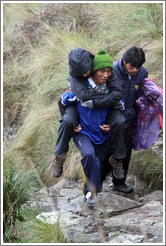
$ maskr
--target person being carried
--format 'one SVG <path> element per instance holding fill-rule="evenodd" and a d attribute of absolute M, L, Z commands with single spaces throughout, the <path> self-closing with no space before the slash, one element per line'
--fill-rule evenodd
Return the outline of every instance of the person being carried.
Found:
<path fill-rule="evenodd" d="M 107 121 L 114 130 L 112 134 L 114 134 L 116 140 L 114 146 L 114 150 L 112 155 L 116 161 L 116 167 L 118 167 L 117 162 L 119 165 L 119 169 L 114 168 L 114 173 L 116 177 L 121 179 L 125 175 L 122 168 L 121 161 L 125 156 L 124 139 L 122 138 L 123 134 L 124 126 L 124 117 L 120 112 L 118 108 L 122 108 L 122 104 L 118 102 L 122 97 L 122 89 L 113 71 L 106 82 L 109 89 L 109 93 L 107 94 L 100 92 L 93 93 L 88 91 L 87 94 L 86 77 L 87 73 L 92 67 L 93 59 L 93 55 L 89 52 L 82 49 L 78 48 L 72 50 L 69 54 L 69 71 L 70 75 L 68 79 L 71 83 L 80 82 L 83 88 L 80 92 L 79 85 L 75 93 L 78 99 L 83 99 L 84 106 L 99 108 L 104 108 L 106 103 L 113 108 L 112 109 L 107 116 Z M 55 158 L 53 162 L 52 169 L 53 176 L 58 177 L 62 176 L 63 170 L 63 164 L 66 158 L 67 153 L 69 148 L 69 140 L 73 137 L 74 133 L 74 127 L 76 132 L 80 132 L 80 128 L 78 125 L 78 121 L 79 119 L 76 104 L 74 103 L 66 106 L 62 106 L 61 102 L 59 102 L 60 108 L 61 113 L 63 114 L 58 132 L 58 137 L 55 150 Z"/>

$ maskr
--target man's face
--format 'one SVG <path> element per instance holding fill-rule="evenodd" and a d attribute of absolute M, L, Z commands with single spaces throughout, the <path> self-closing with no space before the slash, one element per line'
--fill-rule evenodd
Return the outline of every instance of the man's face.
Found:
<path fill-rule="evenodd" d="M 95 83 L 98 84 L 105 84 L 109 76 L 111 76 L 111 72 L 112 73 L 110 68 L 103 68 L 105 69 L 96 70 L 98 71 L 94 72 L 93 76 L 92 76 Z"/>
<path fill-rule="evenodd" d="M 86 73 L 82 75 L 84 76 L 82 77 L 89 77 L 91 72 L 91 70 Z"/>
<path fill-rule="evenodd" d="M 125 63 L 127 62 L 123 61 L 124 66 L 126 71 L 132 76 L 135 76 L 138 72 L 140 69 L 141 68 L 134 67 L 130 65 L 132 64 L 128 63 Z"/>

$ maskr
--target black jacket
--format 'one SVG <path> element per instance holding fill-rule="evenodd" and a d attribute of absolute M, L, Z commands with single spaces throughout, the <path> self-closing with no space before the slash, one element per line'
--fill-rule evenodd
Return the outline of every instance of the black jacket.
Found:
<path fill-rule="evenodd" d="M 94 93 L 89 91 L 85 84 L 86 78 L 81 77 L 82 74 L 88 72 L 88 70 L 91 70 L 93 62 L 94 55 L 92 54 L 88 51 L 82 49 L 78 49 L 80 48 L 72 50 L 69 54 L 69 71 L 70 77 L 69 75 L 68 81 L 70 82 L 71 88 L 73 92 L 77 97 L 79 99 L 82 101 L 93 100 L 93 103 L 94 107 L 100 107 L 111 106 L 119 102 L 119 101 L 122 97 L 122 89 L 121 85 L 116 76 L 114 72 L 113 71 L 107 82 L 107 86 L 109 87 L 111 93 L 107 94 L 98 92 Z"/>
<path fill-rule="evenodd" d="M 137 97 L 137 89 L 142 83 L 144 79 L 148 77 L 148 72 L 142 65 L 138 73 L 134 76 L 133 76 L 129 79 L 128 75 L 127 74 L 124 70 L 122 64 L 122 59 L 120 59 L 120 60 L 114 63 L 114 72 L 115 72 L 119 82 L 120 82 L 123 89 L 123 98 L 125 107 L 124 114 L 126 120 L 125 124 L 127 128 L 128 127 L 132 125 L 135 119 L 136 115 L 136 111 L 135 106 L 136 106 L 135 102 Z"/>

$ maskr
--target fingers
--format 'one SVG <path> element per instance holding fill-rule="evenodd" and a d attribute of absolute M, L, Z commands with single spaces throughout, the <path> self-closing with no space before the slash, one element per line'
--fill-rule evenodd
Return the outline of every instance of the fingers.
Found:
<path fill-rule="evenodd" d="M 79 133 L 80 132 L 82 128 L 81 129 L 81 125 L 79 125 L 74 128 L 74 133 Z"/>
<path fill-rule="evenodd" d="M 105 133 L 109 132 L 110 130 L 110 125 L 106 125 L 104 123 L 101 127 L 100 125 L 100 129 Z"/>

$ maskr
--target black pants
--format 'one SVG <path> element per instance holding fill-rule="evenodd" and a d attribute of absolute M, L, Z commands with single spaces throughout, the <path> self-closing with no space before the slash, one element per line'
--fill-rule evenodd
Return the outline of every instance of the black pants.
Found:
<path fill-rule="evenodd" d="M 55 149 L 55 153 L 54 153 L 56 157 L 60 157 L 67 153 L 69 149 L 69 143 L 74 134 L 74 130 L 75 126 L 77 126 L 79 121 L 79 117 L 76 104 L 74 103 L 69 106 L 63 109 L 64 106 L 62 104 L 60 109 L 62 114 L 63 113 L 64 113 L 61 119 L 60 120 L 60 126 L 58 132 L 58 136 Z M 59 105 L 59 102 L 58 103 Z"/>
<path fill-rule="evenodd" d="M 125 148 L 126 152 L 126 156 L 122 161 L 123 166 L 125 175 L 125 178 L 122 180 L 121 181 L 114 177 L 114 176 L 112 173 L 113 178 L 112 180 L 113 184 L 117 185 L 119 184 L 123 184 L 125 181 L 128 171 L 130 161 L 131 157 L 132 149 L 133 145 L 132 141 L 133 133 L 133 126 L 131 126 L 129 127 L 124 129 Z M 105 180 L 106 176 L 112 171 L 108 161 L 110 156 L 113 155 L 112 148 L 113 143 L 114 145 L 114 140 L 111 136 L 110 139 L 110 147 L 104 161 L 102 180 Z"/>

